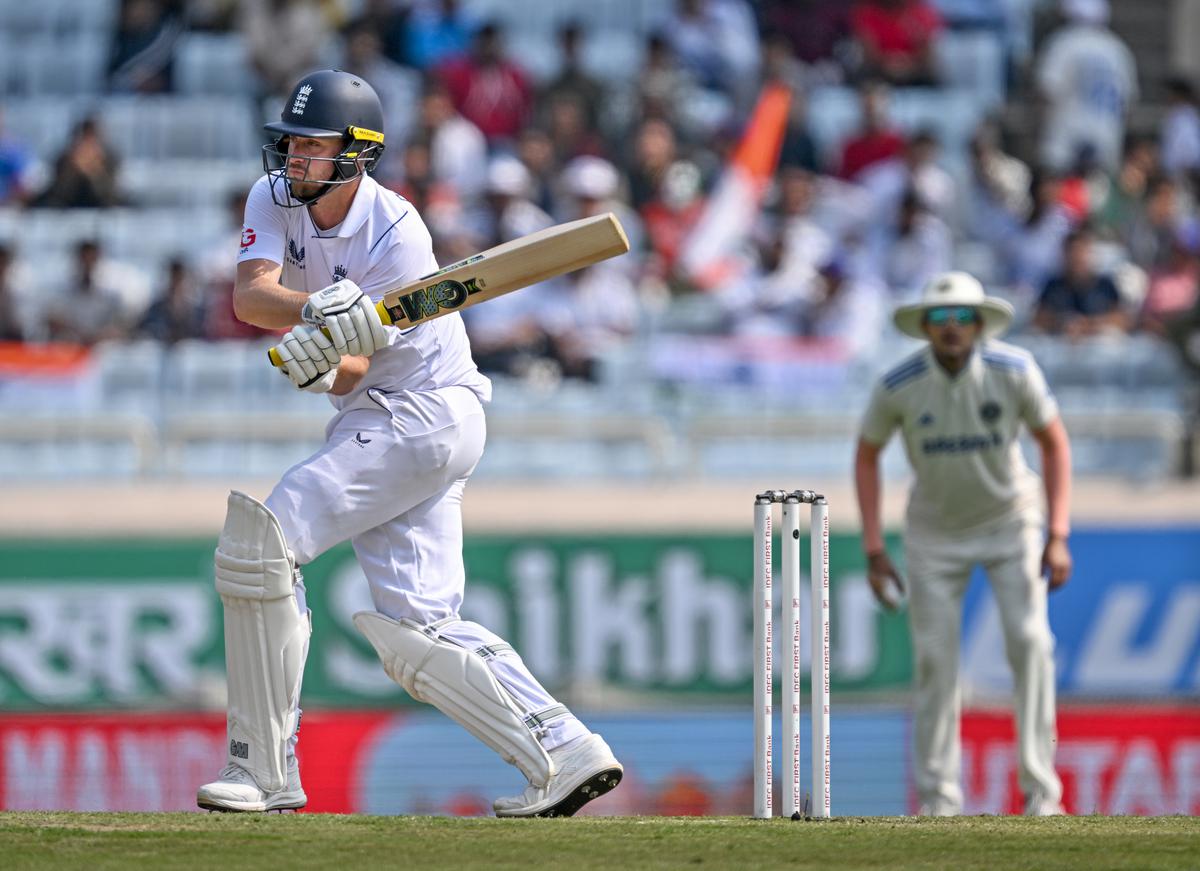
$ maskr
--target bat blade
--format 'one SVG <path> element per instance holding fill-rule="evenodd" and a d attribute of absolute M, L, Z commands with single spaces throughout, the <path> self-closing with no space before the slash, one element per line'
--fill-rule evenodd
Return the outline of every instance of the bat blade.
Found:
<path fill-rule="evenodd" d="M 583 268 L 627 252 L 630 244 L 614 213 L 608 213 L 553 226 L 494 247 L 387 293 L 376 305 L 384 324 L 405 328 L 472 306 L 536 283 Z M 267 352 L 273 365 L 280 366 L 282 361 L 274 347 Z"/>

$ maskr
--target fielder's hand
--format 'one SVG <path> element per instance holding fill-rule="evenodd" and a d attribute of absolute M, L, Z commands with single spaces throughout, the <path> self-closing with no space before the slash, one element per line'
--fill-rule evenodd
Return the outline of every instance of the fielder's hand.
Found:
<path fill-rule="evenodd" d="M 891 611 L 897 610 L 904 592 L 904 583 L 886 551 L 881 551 L 868 556 L 868 581 L 877 600 L 886 608 Z"/>
<path fill-rule="evenodd" d="M 325 327 L 328 331 L 334 348 L 342 356 L 369 356 L 387 344 L 387 335 L 373 301 L 354 283 L 346 278 L 311 295 L 302 310 L 301 317 L 304 323 L 315 327 Z"/>
<path fill-rule="evenodd" d="M 1065 538 L 1058 536 L 1050 536 L 1047 540 L 1043 553 L 1041 563 L 1042 573 L 1047 577 L 1049 590 L 1056 590 L 1067 582 L 1071 574 L 1073 566 L 1072 558 Z"/>
<path fill-rule="evenodd" d="M 341 357 L 330 340 L 321 331 L 319 327 L 299 325 L 287 333 L 276 347 L 283 364 L 282 371 L 298 389 L 314 392 L 327 392 L 332 386 Z"/>

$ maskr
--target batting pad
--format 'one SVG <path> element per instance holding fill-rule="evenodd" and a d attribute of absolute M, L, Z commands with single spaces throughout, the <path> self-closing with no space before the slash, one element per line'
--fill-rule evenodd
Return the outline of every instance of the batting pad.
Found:
<path fill-rule="evenodd" d="M 235 490 L 229 495 L 226 520 L 215 554 L 216 587 L 223 603 L 228 696 L 228 761 L 250 771 L 261 789 L 272 793 L 286 788 L 286 744 L 297 728 L 299 693 L 311 629 L 310 618 L 300 615 L 294 589 L 294 566 L 277 519 L 265 505 Z"/>
<path fill-rule="evenodd" d="M 450 717 L 524 773 L 532 785 L 543 788 L 554 771 L 550 757 L 526 724 L 515 702 L 495 677 L 482 657 L 452 642 L 430 636 L 409 621 L 397 621 L 376 612 L 357 612 L 352 620 L 376 650 L 387 674 L 417 700 L 431 704 Z"/>

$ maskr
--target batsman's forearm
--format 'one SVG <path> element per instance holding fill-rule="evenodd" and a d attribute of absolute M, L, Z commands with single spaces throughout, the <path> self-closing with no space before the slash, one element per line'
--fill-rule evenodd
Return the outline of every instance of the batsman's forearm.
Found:
<path fill-rule="evenodd" d="M 862 540 L 864 551 L 869 554 L 884 550 L 881 519 L 881 484 L 877 456 L 860 445 L 855 462 L 855 488 L 862 525 Z"/>
<path fill-rule="evenodd" d="M 336 378 L 330 392 L 335 395 L 344 395 L 350 393 L 367 373 L 370 365 L 370 358 L 362 356 L 344 356 L 340 361 Z"/>
<path fill-rule="evenodd" d="M 236 286 L 233 297 L 234 315 L 242 322 L 266 329 L 287 329 L 301 323 L 300 312 L 308 298 L 307 294 L 291 290 L 275 282 L 257 281 L 252 283 Z"/>
<path fill-rule="evenodd" d="M 1047 438 L 1041 441 L 1042 465 L 1047 505 L 1048 527 L 1050 534 L 1066 538 L 1070 531 L 1071 471 L 1071 454 L 1069 441 L 1063 424 L 1059 421 L 1052 424 Z"/>

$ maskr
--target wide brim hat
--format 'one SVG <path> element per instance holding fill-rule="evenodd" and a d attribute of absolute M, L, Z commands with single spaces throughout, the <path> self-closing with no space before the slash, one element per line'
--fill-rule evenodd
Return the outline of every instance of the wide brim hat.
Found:
<path fill-rule="evenodd" d="M 893 315 L 893 322 L 898 330 L 908 336 L 923 339 L 927 337 L 923 329 L 923 318 L 929 309 L 947 306 L 956 307 L 965 306 L 977 309 L 982 320 L 982 338 L 994 338 L 1006 331 L 1013 321 L 1014 308 L 1005 300 L 987 295 L 981 283 L 972 276 L 964 272 L 948 272 L 936 276 L 926 284 L 918 302 L 897 307 Z"/>

